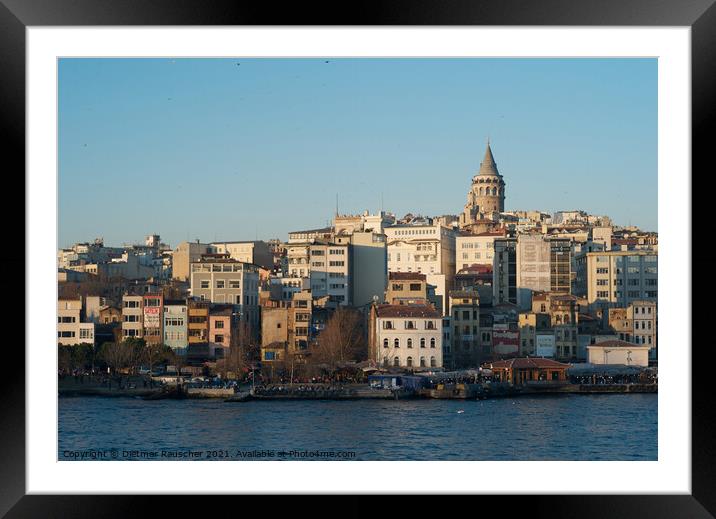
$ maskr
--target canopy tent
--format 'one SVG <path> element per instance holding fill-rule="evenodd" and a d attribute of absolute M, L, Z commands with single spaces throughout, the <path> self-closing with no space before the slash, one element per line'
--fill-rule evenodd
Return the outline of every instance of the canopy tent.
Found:
<path fill-rule="evenodd" d="M 625 375 L 638 374 L 646 370 L 644 367 L 638 366 L 619 364 L 599 364 L 581 363 L 571 365 L 567 370 L 567 375 L 580 376 L 597 374 L 618 375 Z"/>

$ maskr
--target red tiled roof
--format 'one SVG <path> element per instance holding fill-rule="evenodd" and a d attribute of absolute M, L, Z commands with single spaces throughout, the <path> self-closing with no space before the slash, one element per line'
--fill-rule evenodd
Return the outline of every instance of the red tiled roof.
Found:
<path fill-rule="evenodd" d="M 376 309 L 377 316 L 381 318 L 390 317 L 394 317 L 399 318 L 404 317 L 427 318 L 440 318 L 441 314 L 431 305 L 378 305 Z"/>
<path fill-rule="evenodd" d="M 542 358 L 519 357 L 506 360 L 496 361 L 489 364 L 491 368 L 521 369 L 532 368 L 536 369 L 555 368 L 568 368 L 569 364 L 558 362 L 550 359 Z"/>

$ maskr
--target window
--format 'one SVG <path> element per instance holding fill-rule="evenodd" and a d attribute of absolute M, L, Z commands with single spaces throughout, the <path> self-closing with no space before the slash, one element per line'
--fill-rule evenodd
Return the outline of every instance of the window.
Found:
<path fill-rule="evenodd" d="M 407 346 L 408 348 L 412 348 L 412 338 L 408 338 L 407 341 Z"/>
<path fill-rule="evenodd" d="M 395 338 L 394 341 L 394 348 L 399 348 L 400 346 L 400 342 L 398 338 Z"/>
<path fill-rule="evenodd" d="M 221 343 L 225 342 L 224 341 L 224 336 L 219 334 L 217 334 L 216 336 L 215 334 L 215 338 L 214 342 Z"/>
<path fill-rule="evenodd" d="M 413 360 L 411 356 L 408 356 L 407 359 L 407 367 L 412 367 L 413 363 Z"/>
<path fill-rule="evenodd" d="M 218 329 L 223 329 L 224 327 L 224 321 L 218 320 L 216 321 L 215 322 L 215 328 Z"/>
<path fill-rule="evenodd" d="M 462 319 L 465 320 L 469 320 L 470 318 L 470 313 L 468 310 L 464 310 L 462 313 Z"/>
<path fill-rule="evenodd" d="M 394 357 L 394 361 L 393 363 L 394 367 L 399 367 L 400 363 L 399 362 L 399 357 L 395 356 L 397 357 Z"/>
<path fill-rule="evenodd" d="M 80 334 L 79 337 L 82 339 L 91 339 L 93 335 L 91 334 L 92 330 L 87 328 L 82 328 L 79 330 Z"/>
<path fill-rule="evenodd" d="M 384 348 L 388 348 L 389 346 L 389 341 L 386 337 L 383 341 L 383 346 Z"/>
<path fill-rule="evenodd" d="M 345 263 L 344 261 L 330 261 L 329 264 L 329 266 L 334 267 L 342 267 L 346 264 Z"/>
<path fill-rule="evenodd" d="M 406 321 L 405 324 L 405 329 L 415 329 L 415 322 L 413 321 Z"/>
<path fill-rule="evenodd" d="M 225 280 L 217 280 L 216 283 L 216 287 L 217 289 L 221 289 L 225 288 Z"/>
<path fill-rule="evenodd" d="M 383 329 L 393 329 L 393 325 L 392 321 L 384 321 L 383 324 Z"/>
<path fill-rule="evenodd" d="M 435 357 L 431 357 L 430 360 L 430 366 L 432 367 L 436 367 L 436 361 Z"/>
<path fill-rule="evenodd" d="M 420 367 L 425 367 L 426 365 L 425 357 L 420 357 Z"/>
<path fill-rule="evenodd" d="M 200 284 L 200 287 L 203 289 L 209 289 L 209 280 L 202 280 Z"/>
<path fill-rule="evenodd" d="M 426 346 L 426 342 L 425 338 L 421 338 L 420 341 L 420 346 L 421 348 L 425 348 Z"/>
<path fill-rule="evenodd" d="M 431 338 L 430 341 L 430 346 L 431 348 L 435 348 L 436 344 L 436 342 L 435 338 Z"/>
<path fill-rule="evenodd" d="M 238 280 L 230 280 L 229 283 L 229 288 L 236 289 L 240 289 L 240 281 Z"/>
<path fill-rule="evenodd" d="M 421 289 L 421 284 L 417 283 L 411 283 L 410 286 L 410 291 L 420 291 Z"/>
<path fill-rule="evenodd" d="M 432 321 L 427 321 L 426 324 L 426 329 L 432 330 L 435 329 L 435 323 Z"/>

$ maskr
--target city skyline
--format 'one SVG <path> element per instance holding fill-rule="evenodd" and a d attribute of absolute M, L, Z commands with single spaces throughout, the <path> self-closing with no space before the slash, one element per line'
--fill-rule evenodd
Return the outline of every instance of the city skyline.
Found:
<path fill-rule="evenodd" d="M 235 59 L 60 59 L 59 69 L 59 247 L 102 236 L 108 244 L 139 242 L 144 235 L 156 232 L 167 242 L 285 238 L 290 231 L 324 226 L 337 210 L 341 213 L 375 212 L 382 207 L 399 217 L 408 212 L 432 216 L 461 213 L 472 176 L 477 173 L 488 136 L 507 189 L 505 210 L 580 210 L 611 217 L 617 225 L 636 225 L 647 231 L 657 231 L 656 59 Z"/>

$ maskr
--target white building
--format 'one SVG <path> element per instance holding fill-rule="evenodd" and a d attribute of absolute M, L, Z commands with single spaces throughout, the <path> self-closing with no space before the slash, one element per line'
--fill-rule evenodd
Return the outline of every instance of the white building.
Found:
<path fill-rule="evenodd" d="M 388 248 L 388 272 L 418 272 L 426 275 L 427 283 L 434 286 L 436 295 L 441 299 L 441 312 L 447 313 L 447 293 L 453 285 L 455 273 L 455 245 L 456 231 L 428 220 L 417 223 L 403 224 L 385 227 L 384 231 L 386 236 Z"/>
<path fill-rule="evenodd" d="M 94 344 L 95 330 L 95 324 L 91 322 L 87 323 L 82 323 L 82 298 L 75 300 L 58 300 L 58 323 L 57 327 L 58 343 L 64 345 L 74 345 L 86 343 L 90 344 Z"/>
<path fill-rule="evenodd" d="M 609 365 L 619 365 L 648 366 L 649 360 L 649 353 L 650 347 L 647 345 L 638 345 L 618 340 L 609 340 L 587 346 L 587 362 L 592 364 Z"/>
<path fill-rule="evenodd" d="M 502 231 L 500 232 L 486 232 L 478 234 L 474 234 L 462 233 L 456 237 L 455 249 L 456 257 L 455 262 L 457 270 L 465 269 L 473 265 L 488 265 L 492 267 L 494 258 L 494 243 L 495 239 L 506 238 L 506 232 Z"/>
<path fill-rule="evenodd" d="M 371 311 L 369 346 L 372 360 L 384 367 L 417 368 L 438 368 L 443 366 L 443 326 L 441 313 L 430 305 L 373 305 Z"/>
<path fill-rule="evenodd" d="M 238 241 L 214 242 L 210 244 L 212 253 L 228 254 L 231 259 L 245 263 L 252 263 L 263 267 L 269 269 L 273 268 L 273 256 L 268 243 L 259 240 L 257 241 Z"/>

